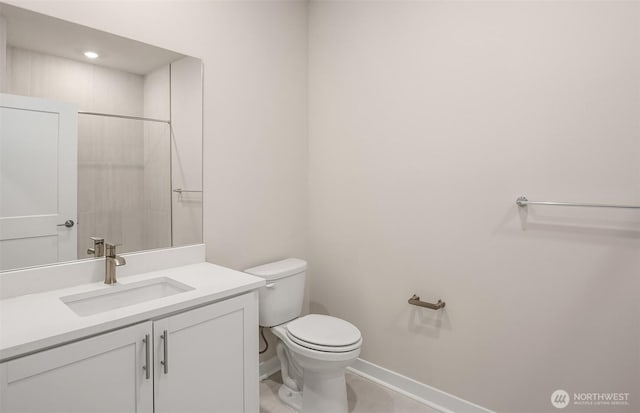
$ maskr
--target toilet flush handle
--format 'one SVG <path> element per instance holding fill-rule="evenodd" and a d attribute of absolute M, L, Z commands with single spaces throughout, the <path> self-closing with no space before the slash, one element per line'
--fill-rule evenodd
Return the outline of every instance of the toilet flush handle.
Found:
<path fill-rule="evenodd" d="M 275 283 L 268 283 L 264 286 L 267 288 L 273 288 L 275 287 Z"/>

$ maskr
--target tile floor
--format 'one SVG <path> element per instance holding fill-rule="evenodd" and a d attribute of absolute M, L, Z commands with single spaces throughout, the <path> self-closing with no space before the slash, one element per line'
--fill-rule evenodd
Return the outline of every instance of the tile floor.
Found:
<path fill-rule="evenodd" d="M 349 413 L 438 413 L 438 411 L 405 396 L 352 373 L 347 373 L 346 376 Z M 278 388 L 282 382 L 279 371 L 260 383 L 260 413 L 295 413 L 295 411 L 280 401 L 278 397 Z"/>

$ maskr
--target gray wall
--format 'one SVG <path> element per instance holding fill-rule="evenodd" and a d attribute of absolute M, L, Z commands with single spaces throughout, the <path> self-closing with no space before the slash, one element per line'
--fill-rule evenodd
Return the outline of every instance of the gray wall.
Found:
<path fill-rule="evenodd" d="M 556 388 L 574 392 L 631 392 L 632 407 L 568 407 L 562 411 L 638 411 L 640 382 L 640 219 L 637 211 L 530 207 L 525 231 L 514 200 L 522 194 L 532 199 L 640 203 L 640 2 L 311 2 L 310 25 L 309 93 L 311 309 L 347 319 L 361 328 L 365 339 L 361 357 L 455 395 L 501 412 L 553 412 L 549 397 Z M 421 310 L 406 303 L 413 292 L 430 301 L 446 300 L 445 312 Z"/>

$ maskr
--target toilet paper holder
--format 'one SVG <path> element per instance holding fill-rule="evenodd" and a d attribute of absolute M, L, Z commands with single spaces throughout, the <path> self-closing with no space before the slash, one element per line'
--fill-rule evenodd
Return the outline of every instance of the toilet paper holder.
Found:
<path fill-rule="evenodd" d="M 415 294 L 413 294 L 413 296 L 409 298 L 408 302 L 409 304 L 436 310 L 444 308 L 446 304 L 445 302 L 439 299 L 435 304 L 427 302 L 421 301 L 419 296 Z"/>

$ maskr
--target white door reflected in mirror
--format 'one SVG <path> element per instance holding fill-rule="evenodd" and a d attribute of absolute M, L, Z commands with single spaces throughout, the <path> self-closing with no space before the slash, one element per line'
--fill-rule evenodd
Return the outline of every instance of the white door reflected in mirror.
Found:
<path fill-rule="evenodd" d="M 72 260 L 76 258 L 77 242 L 77 144 L 77 107 L 67 103 L 30 97 L 0 94 L 0 270 Z"/>

